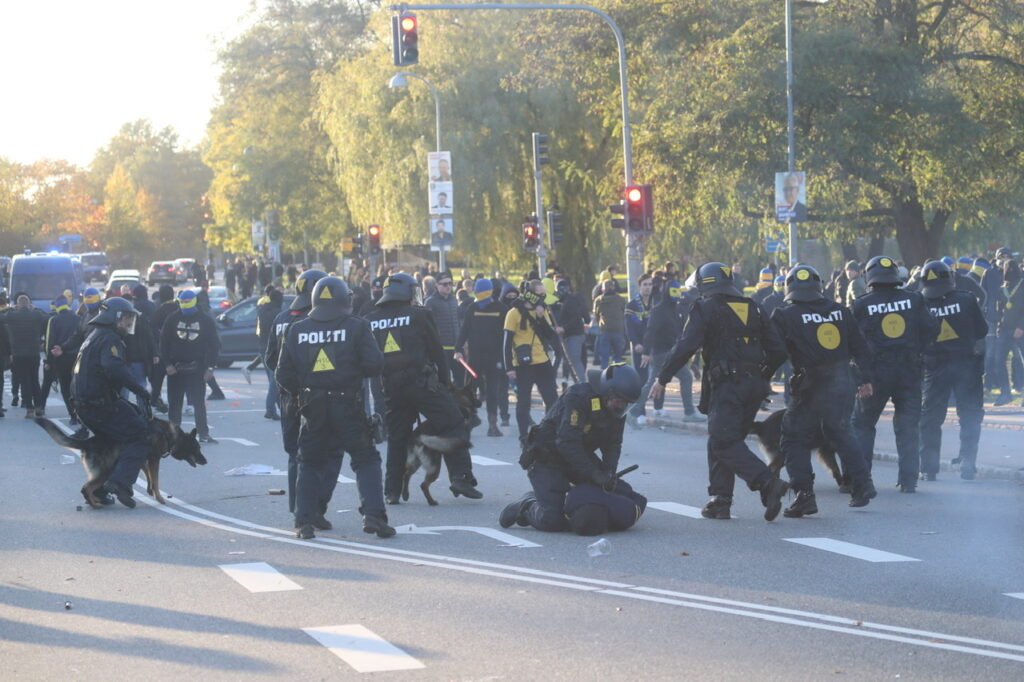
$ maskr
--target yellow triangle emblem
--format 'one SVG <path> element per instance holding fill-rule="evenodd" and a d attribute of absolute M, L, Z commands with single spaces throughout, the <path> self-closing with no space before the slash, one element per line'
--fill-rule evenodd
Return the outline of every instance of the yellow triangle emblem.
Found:
<path fill-rule="evenodd" d="M 388 332 L 388 334 L 383 351 L 385 353 L 401 352 L 401 348 L 391 332 Z"/>
<path fill-rule="evenodd" d="M 935 271 L 936 270 L 929 270 L 927 278 L 928 280 L 932 280 L 937 279 L 937 275 Z"/>
<path fill-rule="evenodd" d="M 739 318 L 744 325 L 748 323 L 749 304 L 745 302 L 728 302 L 729 306 Z"/>
<path fill-rule="evenodd" d="M 959 337 L 947 320 L 943 319 L 941 322 L 939 335 L 936 340 L 938 342 L 942 342 L 950 340 L 958 339 Z"/>
<path fill-rule="evenodd" d="M 335 370 L 335 367 L 326 354 L 325 349 L 321 348 L 318 354 L 312 371 L 315 372 L 331 371 Z"/>
<path fill-rule="evenodd" d="M 322 288 L 322 289 L 320 294 L 318 298 L 321 299 L 332 299 L 333 297 L 331 293 L 329 288 L 326 286 Z"/>

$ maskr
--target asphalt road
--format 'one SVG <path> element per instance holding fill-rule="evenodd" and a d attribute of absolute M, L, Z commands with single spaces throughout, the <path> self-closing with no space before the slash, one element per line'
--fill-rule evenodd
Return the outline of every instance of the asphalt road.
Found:
<path fill-rule="evenodd" d="M 153 679 L 350 679 L 372 672 L 395 679 L 639 679 L 794 680 L 848 679 L 1007 680 L 1024 677 L 1024 487 L 1012 480 L 982 478 L 969 483 L 947 475 L 908 496 L 895 491 L 895 464 L 877 461 L 873 472 L 881 494 L 865 509 L 851 510 L 819 467 L 818 516 L 764 522 L 758 496 L 738 484 L 733 521 L 694 519 L 706 498 L 705 440 L 699 435 L 657 428 L 628 429 L 622 463 L 641 465 L 628 479 L 652 504 L 634 530 L 608 535 L 609 553 L 592 558 L 586 549 L 595 539 L 498 526 L 497 513 L 528 488 L 511 427 L 501 439 L 476 434 L 475 469 L 484 500 L 453 499 L 442 479 L 432 488 L 441 505 L 429 508 L 415 486 L 411 501 L 388 510 L 399 536 L 384 541 L 361 533 L 353 482 L 339 482 L 329 516 L 336 528 L 309 542 L 295 539 L 285 497 L 267 493 L 286 486 L 279 424 L 262 418 L 263 375 L 248 387 L 236 369 L 217 372 L 229 400 L 209 403 L 212 433 L 221 443 L 203 448 L 211 464 L 197 469 L 166 459 L 160 476 L 168 505 L 146 504 L 144 488 L 135 490 L 138 508 L 81 509 L 82 468 L 17 409 L 0 422 L 0 512 L 4 521 L 0 541 L 0 655 L 6 680 L 94 679 L 97 675 Z M 228 477 L 224 472 L 256 463 L 282 473 Z M 50 412 L 59 418 L 64 412 L 51 397 Z"/>

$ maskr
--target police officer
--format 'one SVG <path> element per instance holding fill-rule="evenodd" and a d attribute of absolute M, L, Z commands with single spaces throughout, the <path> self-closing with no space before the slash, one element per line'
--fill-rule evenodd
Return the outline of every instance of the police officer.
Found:
<path fill-rule="evenodd" d="M 872 388 L 867 344 L 849 309 L 824 297 L 819 274 L 811 266 L 799 265 L 788 271 L 785 284 L 787 304 L 776 310 L 771 319 L 786 345 L 793 365 L 792 401 L 783 418 L 781 446 L 785 454 L 790 484 L 797 492 L 796 500 L 783 512 L 786 517 L 797 518 L 818 512 L 813 486 L 814 475 L 811 466 L 811 446 L 819 428 L 836 448 L 842 462 L 844 475 L 851 483 L 850 507 L 863 507 L 877 495 L 859 443 L 851 427 L 850 420 L 855 397 L 870 398 Z M 850 364 L 851 357 L 856 361 L 861 377 L 855 390 Z"/>
<path fill-rule="evenodd" d="M 449 390 L 451 383 L 446 353 L 442 347 L 429 311 L 412 303 L 417 287 L 415 279 L 406 273 L 396 273 L 388 278 L 376 309 L 366 316 L 384 356 L 383 387 L 386 403 L 386 419 L 388 443 L 384 491 L 387 504 L 398 504 L 406 465 L 408 444 L 414 422 L 421 415 L 429 422 L 432 434 L 469 442 L 468 427 Z M 444 454 L 453 494 L 479 500 L 483 495 L 477 490 L 468 448 Z"/>
<path fill-rule="evenodd" d="M 588 380 L 572 386 L 557 399 L 540 424 L 531 428 L 523 446 L 520 464 L 526 470 L 533 490 L 504 508 L 499 517 L 500 526 L 507 528 L 516 523 L 545 531 L 564 531 L 570 528 L 565 511 L 566 496 L 573 485 L 592 484 L 609 492 L 625 492 L 628 488 L 618 481 L 615 475 L 620 456 L 626 409 L 639 398 L 642 382 L 634 368 L 624 363 L 588 372 Z"/>
<path fill-rule="evenodd" d="M 957 289 L 951 269 L 940 261 L 930 261 L 921 271 L 921 290 L 930 313 L 937 319 L 939 326 L 938 334 L 931 339 L 924 352 L 923 400 L 920 427 L 921 480 L 934 481 L 940 465 L 941 427 L 945 419 L 951 393 L 955 396 L 957 413 L 960 425 L 960 453 L 953 463 L 959 463 L 961 479 L 970 480 L 974 478 L 976 457 L 984 412 L 983 405 L 984 393 L 983 388 L 984 352 L 979 346 L 983 344 L 988 327 L 976 297 L 969 292 Z"/>
<path fill-rule="evenodd" d="M 79 333 L 81 324 L 79 318 L 70 308 L 69 302 L 64 296 L 60 296 L 53 302 L 56 313 L 48 320 L 44 346 L 46 353 L 46 367 L 58 381 L 62 398 L 70 417 L 70 424 L 76 427 L 79 423 L 73 405 L 71 391 L 74 363 L 80 346 Z"/>
<path fill-rule="evenodd" d="M 383 357 L 367 322 L 352 315 L 352 294 L 345 281 L 335 276 L 319 279 L 312 292 L 313 306 L 308 318 L 290 325 L 280 353 L 275 377 L 281 387 L 299 407 L 301 417 L 296 494 L 295 524 L 299 539 L 315 538 L 314 529 L 331 530 L 332 524 L 324 517 L 338 479 L 344 450 L 349 453 L 358 491 L 364 532 L 377 534 L 380 538 L 392 537 L 396 532 L 387 522 L 382 489 L 380 458 L 370 439 L 370 430 L 363 403 L 363 379 L 381 373 Z"/>
<path fill-rule="evenodd" d="M 273 323 L 273 332 L 267 340 L 266 365 L 270 370 L 276 370 L 280 351 L 283 346 L 286 335 L 291 325 L 306 318 L 312 306 L 312 291 L 318 281 L 328 275 L 324 271 L 317 269 L 307 269 L 299 276 L 295 284 L 296 295 L 288 309 L 278 314 Z M 296 509 L 295 501 L 298 466 L 300 419 L 297 402 L 288 393 L 279 393 L 279 414 L 281 418 L 283 447 L 288 455 L 288 491 L 289 511 L 294 513 Z"/>
<path fill-rule="evenodd" d="M 146 419 L 139 410 L 120 396 L 121 389 L 126 388 L 140 398 L 143 405 L 148 405 L 150 394 L 130 371 L 125 361 L 126 347 L 123 338 L 134 333 L 134 324 L 138 313 L 129 301 L 113 296 L 100 304 L 100 312 L 88 323 L 92 329 L 82 346 L 74 367 L 73 396 L 80 420 L 94 433 L 120 443 L 119 455 L 113 470 L 105 484 L 96 494 L 104 504 L 112 503 L 108 493 L 114 494 L 121 503 L 130 508 L 135 508 L 132 487 L 149 453 L 149 431 Z"/>
<path fill-rule="evenodd" d="M 921 354 L 925 345 L 938 332 L 938 326 L 926 307 L 920 294 L 900 288 L 901 281 L 897 264 L 888 256 L 876 256 L 868 262 L 865 272 L 869 292 L 854 301 L 853 314 L 867 342 L 871 357 L 872 395 L 857 399 L 853 419 L 853 426 L 861 446 L 869 473 L 872 466 L 877 421 L 888 401 L 892 400 L 894 408 L 893 424 L 899 461 L 898 484 L 901 493 L 915 492 L 920 466 L 919 453 L 919 424 L 921 408 Z"/>
<path fill-rule="evenodd" d="M 764 518 L 771 522 L 778 514 L 789 484 L 772 475 L 765 463 L 752 452 L 744 442 L 762 401 L 769 392 L 768 381 L 785 358 L 785 351 L 774 330 L 756 303 L 741 294 L 734 284 L 731 268 L 719 261 L 701 265 L 696 274 L 696 285 L 702 298 L 694 303 L 681 336 L 650 390 L 650 397 L 657 399 L 664 395 L 665 387 L 700 348 L 704 362 L 699 410 L 708 416 L 709 500 L 700 513 L 707 519 L 729 519 L 736 475 L 744 480 L 751 490 L 758 490 L 765 509 Z"/>

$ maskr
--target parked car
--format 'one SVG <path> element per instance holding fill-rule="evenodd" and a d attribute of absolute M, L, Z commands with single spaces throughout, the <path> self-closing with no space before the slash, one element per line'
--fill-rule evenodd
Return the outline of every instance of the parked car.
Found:
<path fill-rule="evenodd" d="M 224 311 L 234 305 L 234 301 L 229 292 L 225 286 L 209 286 L 207 292 L 211 309 L 214 315 Z"/>
<path fill-rule="evenodd" d="M 174 263 L 178 272 L 179 282 L 187 282 L 192 276 L 192 269 L 196 259 L 190 258 L 179 258 L 174 260 Z"/>
<path fill-rule="evenodd" d="M 101 281 L 108 277 L 110 269 L 109 261 L 105 252 L 82 253 L 79 257 L 83 267 L 84 278 L 86 282 Z"/>
<path fill-rule="evenodd" d="M 147 275 L 147 281 L 150 286 L 166 283 L 173 286 L 178 283 L 181 279 L 178 274 L 178 270 L 174 261 L 154 261 L 149 268 Z"/>
<path fill-rule="evenodd" d="M 105 290 L 108 291 L 114 287 L 118 292 L 124 284 L 128 284 L 133 287 L 143 282 L 142 277 L 138 270 L 130 269 L 120 269 L 112 272 L 105 286 Z"/>
<path fill-rule="evenodd" d="M 214 313 L 221 345 L 217 366 L 223 368 L 230 367 L 234 361 L 250 361 L 260 353 L 259 343 L 256 334 L 257 310 L 258 295 L 244 299 L 220 314 Z M 282 309 L 288 309 L 295 295 L 285 295 Z"/>

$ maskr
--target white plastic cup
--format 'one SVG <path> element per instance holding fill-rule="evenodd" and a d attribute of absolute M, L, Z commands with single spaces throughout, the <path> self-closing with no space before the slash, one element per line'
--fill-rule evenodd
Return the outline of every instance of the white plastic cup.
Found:
<path fill-rule="evenodd" d="M 588 546 L 587 551 L 589 556 L 594 557 L 610 554 L 610 544 L 608 540 L 604 538 L 601 538 Z"/>

